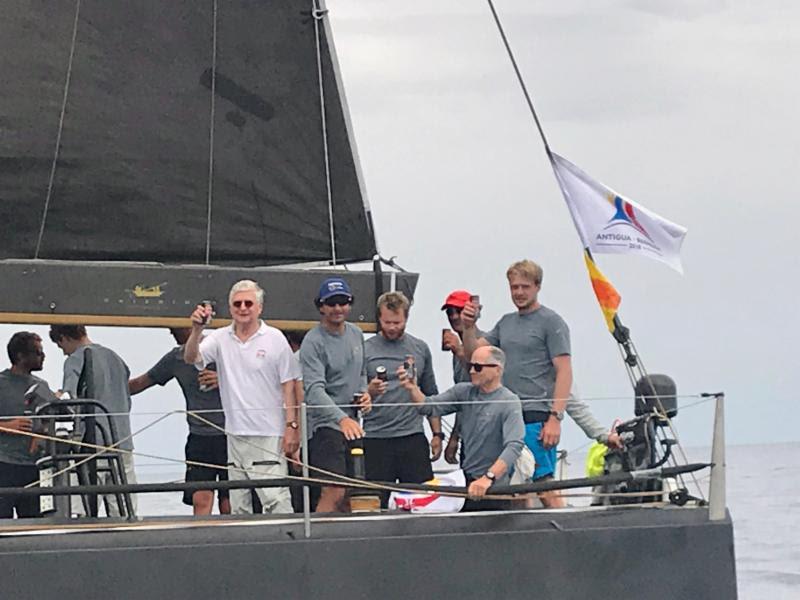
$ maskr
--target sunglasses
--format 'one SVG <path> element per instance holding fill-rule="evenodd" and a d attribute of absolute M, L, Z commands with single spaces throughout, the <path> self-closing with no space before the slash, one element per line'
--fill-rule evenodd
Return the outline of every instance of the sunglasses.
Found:
<path fill-rule="evenodd" d="M 490 367 L 494 367 L 498 368 L 501 366 L 497 364 L 489 364 L 475 363 L 471 362 L 467 364 L 469 370 L 474 369 L 478 374 L 485 368 Z"/>
<path fill-rule="evenodd" d="M 254 305 L 254 301 L 249 299 L 247 300 L 237 300 L 232 302 L 232 304 L 236 309 L 241 308 L 244 304 L 244 307 L 249 308 L 250 308 Z"/>
<path fill-rule="evenodd" d="M 351 304 L 351 298 L 344 296 L 334 296 L 323 301 L 323 304 L 329 307 L 340 306 L 345 306 Z"/>
<path fill-rule="evenodd" d="M 445 313 L 446 311 L 447 316 L 453 316 L 460 315 L 462 311 L 462 308 L 451 307 L 447 307 Z"/>

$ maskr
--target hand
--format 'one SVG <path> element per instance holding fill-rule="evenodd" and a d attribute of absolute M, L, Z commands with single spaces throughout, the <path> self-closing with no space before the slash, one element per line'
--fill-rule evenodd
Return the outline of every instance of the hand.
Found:
<path fill-rule="evenodd" d="M 616 431 L 612 431 L 612 432 L 608 434 L 608 438 L 605 443 L 609 448 L 623 449 L 623 443 L 620 436 Z"/>
<path fill-rule="evenodd" d="M 430 442 L 431 458 L 432 462 L 437 460 L 441 457 L 442 451 L 442 442 L 441 438 L 437 436 L 433 436 Z"/>
<path fill-rule="evenodd" d="M 552 448 L 558 445 L 560 439 L 561 429 L 561 422 L 556 418 L 551 415 L 543 425 L 540 432 L 539 439 L 542 443 L 542 446 L 546 449 Z"/>
<path fill-rule="evenodd" d="M 193 328 L 203 329 L 210 320 L 212 316 L 213 308 L 209 305 L 197 305 L 195 309 L 191 315 L 191 319 Z"/>
<path fill-rule="evenodd" d="M 450 351 L 460 359 L 463 355 L 463 348 L 460 339 L 456 333 L 452 331 L 443 332 L 442 347 Z"/>
<path fill-rule="evenodd" d="M 461 321 L 465 329 L 466 328 L 471 328 L 475 326 L 477 318 L 479 307 L 471 302 L 467 302 L 464 306 L 461 313 Z"/>
<path fill-rule="evenodd" d="M 459 464 L 458 455 L 458 451 L 459 441 L 457 436 L 451 435 L 448 441 L 448 443 L 444 451 L 444 457 L 446 462 L 450 464 Z"/>
<path fill-rule="evenodd" d="M 218 376 L 218 372 L 208 369 L 204 369 L 199 372 L 197 377 L 199 385 L 204 387 L 208 390 L 212 389 L 216 389 L 219 387 Z"/>
<path fill-rule="evenodd" d="M 339 422 L 342 433 L 347 440 L 350 441 L 357 439 L 363 438 L 364 434 L 363 430 L 357 421 L 349 417 L 344 417 Z"/>
<path fill-rule="evenodd" d="M 0 421 L 0 426 L 9 429 L 19 432 L 32 432 L 32 420 L 29 418 L 20 417 L 12 419 Z"/>
<path fill-rule="evenodd" d="M 387 383 L 375 377 L 369 382 L 368 387 L 368 392 L 371 397 L 376 397 L 381 395 L 385 393 L 387 388 Z"/>
<path fill-rule="evenodd" d="M 405 389 L 409 391 L 413 391 L 416 386 L 416 382 L 410 377 L 404 367 L 402 365 L 397 368 L 396 373 L 401 386 Z"/>
<path fill-rule="evenodd" d="M 370 412 L 372 408 L 372 400 L 369 392 L 364 392 L 358 402 L 362 416 Z"/>
<path fill-rule="evenodd" d="M 469 484 L 468 495 L 472 498 L 480 498 L 484 496 L 493 483 L 490 479 L 485 476 L 483 476 Z"/>
<path fill-rule="evenodd" d="M 285 430 L 282 445 L 283 454 L 289 457 L 293 457 L 298 452 L 300 445 L 299 430 L 287 426 Z"/>

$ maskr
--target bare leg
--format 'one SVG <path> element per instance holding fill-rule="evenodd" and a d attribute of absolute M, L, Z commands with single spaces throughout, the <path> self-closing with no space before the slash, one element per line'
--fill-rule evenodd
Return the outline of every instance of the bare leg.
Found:
<path fill-rule="evenodd" d="M 231 514 L 231 506 L 229 498 L 225 497 L 226 498 L 219 498 L 218 504 L 219 514 Z"/>
<path fill-rule="evenodd" d="M 564 508 L 566 504 L 563 498 L 558 490 L 550 490 L 552 491 L 542 492 L 538 494 L 540 500 L 546 508 Z"/>
<path fill-rule="evenodd" d="M 197 490 L 192 494 L 193 512 L 195 516 L 209 515 L 212 513 L 214 498 L 214 492 L 210 490 Z"/>
<path fill-rule="evenodd" d="M 326 486 L 321 488 L 321 494 L 315 512 L 321 513 L 342 512 L 350 512 L 349 500 L 346 496 L 346 490 L 343 488 Z"/>

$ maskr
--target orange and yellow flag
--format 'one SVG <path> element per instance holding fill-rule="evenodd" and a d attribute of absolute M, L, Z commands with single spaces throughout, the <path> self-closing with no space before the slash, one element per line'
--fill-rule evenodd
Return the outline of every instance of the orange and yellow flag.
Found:
<path fill-rule="evenodd" d="M 589 274 L 591 283 L 610 332 L 613 333 L 615 329 L 614 319 L 621 301 L 621 296 L 598 268 L 592 259 L 588 251 L 585 250 L 584 257 Z"/>

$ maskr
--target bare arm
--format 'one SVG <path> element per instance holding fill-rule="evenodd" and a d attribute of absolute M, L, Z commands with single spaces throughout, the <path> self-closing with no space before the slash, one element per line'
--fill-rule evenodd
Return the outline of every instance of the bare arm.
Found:
<path fill-rule="evenodd" d="M 185 345 L 184 352 L 184 361 L 188 364 L 196 364 L 200 362 L 201 356 L 199 348 L 202 334 L 205 324 L 211 316 L 212 310 L 211 306 L 206 306 L 198 305 L 191 316 L 192 328 L 190 336 Z"/>
<path fill-rule="evenodd" d="M 286 418 L 287 422 L 292 422 L 297 420 L 297 399 L 295 394 L 296 380 L 293 379 L 281 384 L 283 402 L 286 412 Z M 291 457 L 299 450 L 299 430 L 291 427 L 287 426 L 284 433 L 283 446 L 284 455 Z"/>
<path fill-rule="evenodd" d="M 554 387 L 553 398 L 552 411 L 563 414 L 566 408 L 571 387 L 572 387 L 572 376 L 571 357 L 568 355 L 561 355 L 552 359 L 556 374 Z M 561 421 L 551 414 L 542 427 L 540 437 L 542 444 L 545 448 L 550 448 L 555 446 L 559 443 L 561 432 Z"/>
<path fill-rule="evenodd" d="M 462 322 L 464 328 L 462 333 L 463 351 L 463 360 L 468 363 L 471 359 L 472 355 L 477 348 L 490 345 L 486 338 L 477 336 L 476 321 L 478 307 L 468 301 L 462 310 L 461 316 Z"/>
<path fill-rule="evenodd" d="M 146 373 L 135 378 L 130 379 L 128 383 L 130 395 L 135 395 L 155 385 L 155 381 L 154 383 Z"/>

